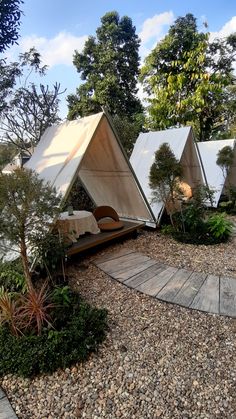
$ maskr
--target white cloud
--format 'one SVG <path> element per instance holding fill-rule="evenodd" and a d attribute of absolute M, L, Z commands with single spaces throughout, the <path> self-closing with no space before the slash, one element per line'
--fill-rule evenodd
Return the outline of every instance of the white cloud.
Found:
<path fill-rule="evenodd" d="M 222 38 L 226 37 L 235 32 L 236 32 L 236 16 L 234 16 L 227 22 L 226 22 L 224 26 L 217 32 L 211 32 L 210 37 L 210 39 L 211 41 L 215 39 L 216 38 Z"/>
<path fill-rule="evenodd" d="M 147 43 L 155 38 L 156 42 L 163 36 L 163 30 L 165 25 L 169 25 L 173 22 L 174 18 L 174 15 L 172 11 L 168 11 L 170 12 L 165 12 L 154 16 L 145 20 L 143 23 L 141 32 L 139 34 L 142 44 L 146 44 Z"/>
<path fill-rule="evenodd" d="M 85 36 L 77 37 L 67 32 L 62 32 L 58 33 L 54 38 L 49 39 L 44 37 L 38 37 L 34 35 L 22 38 L 19 44 L 21 50 L 25 51 L 29 50 L 33 45 L 40 53 L 42 57 L 42 63 L 52 67 L 59 64 L 72 65 L 73 55 L 75 50 L 82 51 L 85 42 L 87 38 L 86 34 Z"/>

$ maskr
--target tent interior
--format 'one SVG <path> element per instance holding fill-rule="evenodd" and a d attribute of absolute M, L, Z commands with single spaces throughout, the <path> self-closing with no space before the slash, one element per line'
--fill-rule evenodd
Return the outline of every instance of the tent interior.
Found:
<path fill-rule="evenodd" d="M 221 195 L 225 193 L 226 189 L 229 185 L 236 187 L 236 145 L 234 139 L 227 139 L 225 140 L 218 140 L 202 142 L 198 143 L 197 147 L 200 154 L 202 163 L 203 169 L 205 173 L 207 184 L 214 192 L 213 202 L 207 204 L 210 206 L 216 207 L 218 206 Z M 226 180 L 224 176 L 221 168 L 216 164 L 218 152 L 225 146 L 229 146 L 234 149 L 234 160 L 229 175 Z"/>
<path fill-rule="evenodd" d="M 42 137 L 31 158 L 24 166 L 34 170 L 45 180 L 50 182 L 62 196 L 63 201 L 66 200 L 75 181 L 78 176 L 82 184 L 96 206 L 108 205 L 114 208 L 121 218 L 133 220 L 148 221 L 153 221 L 152 213 L 140 188 L 131 167 L 115 134 L 105 114 L 101 113 L 74 121 L 66 122 L 48 129 Z"/>
<path fill-rule="evenodd" d="M 193 133 L 191 127 L 186 127 L 182 128 L 170 129 L 163 131 L 141 133 L 136 141 L 130 160 L 132 166 L 138 178 L 140 184 L 145 194 L 155 216 L 157 224 L 160 223 L 161 217 L 164 209 L 163 202 L 153 202 L 152 190 L 149 185 L 149 177 L 150 169 L 155 157 L 155 153 L 163 143 L 167 143 L 174 153 L 176 158 L 181 162 L 183 169 L 183 178 L 182 185 L 184 194 L 189 198 L 191 195 L 191 190 L 199 184 L 203 184 L 203 179 L 199 159 L 195 147 Z"/>

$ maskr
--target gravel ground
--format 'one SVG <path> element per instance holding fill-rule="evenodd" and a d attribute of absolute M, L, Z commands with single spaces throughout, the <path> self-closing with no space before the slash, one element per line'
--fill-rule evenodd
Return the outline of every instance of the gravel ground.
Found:
<path fill-rule="evenodd" d="M 48 376 L 41 376 L 32 380 L 25 380 L 9 376 L 4 377 L 1 384 L 6 391 L 19 418 L 53 419 L 64 418 L 110 418 L 149 419 L 158 418 L 194 418 L 199 419 L 236 418 L 236 321 L 233 319 L 206 314 L 163 303 L 130 289 L 112 279 L 91 264 L 91 259 L 85 259 L 83 263 L 75 262 L 69 269 L 72 284 L 91 304 L 109 309 L 109 330 L 106 341 L 100 346 L 99 353 L 93 354 L 87 362 Z M 126 241 L 124 245 L 135 249 L 174 266 L 183 267 L 211 273 L 236 275 L 236 262 L 234 258 L 234 241 L 227 244 L 207 247 L 203 246 L 181 245 L 169 238 L 161 236 L 156 233 L 144 232 L 135 240 Z M 102 251 L 101 253 L 112 251 L 115 247 Z"/>

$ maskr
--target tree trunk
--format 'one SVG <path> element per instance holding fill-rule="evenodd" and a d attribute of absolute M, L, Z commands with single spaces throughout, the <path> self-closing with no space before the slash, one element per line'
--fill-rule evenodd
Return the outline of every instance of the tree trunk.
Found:
<path fill-rule="evenodd" d="M 20 246 L 20 251 L 23 268 L 27 285 L 28 289 L 29 290 L 33 288 L 32 282 L 31 279 L 31 275 L 29 267 L 29 263 L 27 255 L 27 251 L 25 241 L 24 239 L 21 239 Z"/>

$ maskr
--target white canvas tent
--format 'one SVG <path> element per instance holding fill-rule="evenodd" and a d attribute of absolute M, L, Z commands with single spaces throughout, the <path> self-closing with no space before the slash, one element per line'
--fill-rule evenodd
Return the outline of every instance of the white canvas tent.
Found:
<path fill-rule="evenodd" d="M 235 151 L 235 156 L 229 179 L 225 179 L 222 170 L 216 163 L 218 153 L 223 147 L 228 146 L 232 147 L 236 151 L 235 146 L 235 139 L 228 139 L 226 140 L 218 140 L 203 142 L 198 143 L 196 146 L 199 152 L 201 159 L 206 178 L 207 183 L 210 188 L 214 190 L 214 195 L 212 204 L 209 202 L 209 206 L 217 207 L 218 205 L 221 194 L 224 193 L 225 183 L 229 182 L 229 184 L 236 186 L 236 153 Z"/>
<path fill-rule="evenodd" d="M 106 115 L 103 112 L 74 121 L 67 121 L 61 124 L 48 128 L 42 137 L 30 160 L 26 163 L 25 167 L 35 170 L 41 178 L 55 186 L 57 190 L 61 194 L 63 199 L 67 197 L 75 179 L 78 176 L 90 196 L 96 205 L 110 205 L 115 209 L 121 218 L 149 222 L 153 222 L 153 216 L 129 163 Z"/>
<path fill-rule="evenodd" d="M 195 148 L 193 134 L 191 127 L 185 127 L 183 128 L 177 128 L 154 132 L 142 133 L 139 136 L 135 144 L 130 160 L 132 166 L 154 214 L 156 219 L 156 223 L 159 224 L 164 207 L 162 202 L 153 202 L 152 191 L 149 185 L 149 175 L 151 166 L 154 161 L 155 153 L 163 143 L 167 143 L 174 153 L 176 158 L 181 162 L 184 174 L 184 182 L 188 184 L 191 188 L 203 182 L 199 159 Z"/>

